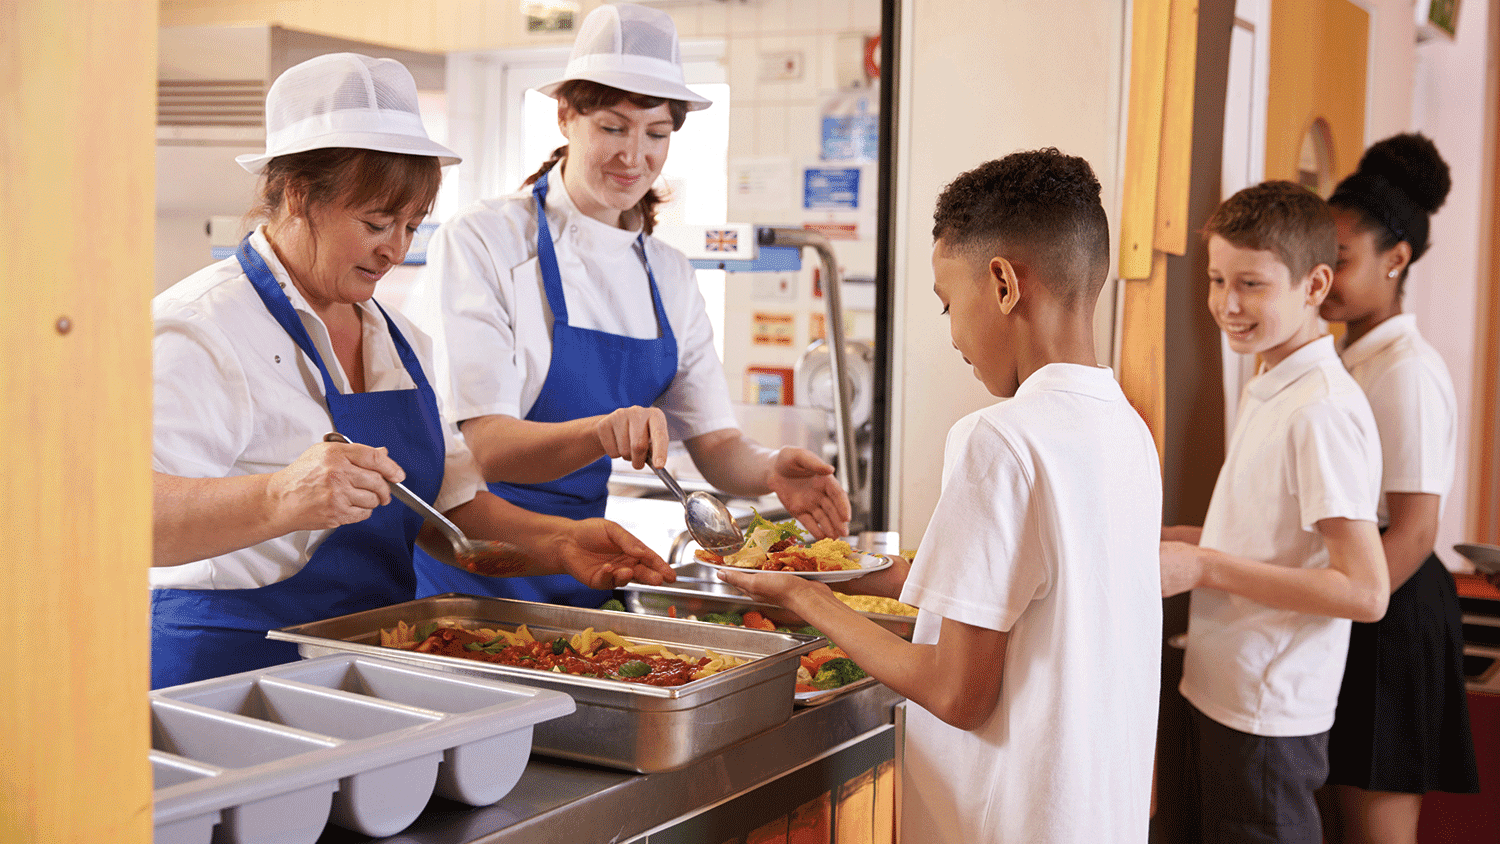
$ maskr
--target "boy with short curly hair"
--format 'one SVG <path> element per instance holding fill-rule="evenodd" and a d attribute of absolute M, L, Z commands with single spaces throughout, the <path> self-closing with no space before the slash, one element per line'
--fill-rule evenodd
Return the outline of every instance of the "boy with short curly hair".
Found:
<path fill-rule="evenodd" d="M 961 174 L 939 197 L 935 214 L 934 289 L 950 318 L 952 343 L 998 402 L 958 421 L 947 436 L 942 493 L 913 565 L 896 557 L 892 568 L 854 582 L 870 593 L 896 596 L 920 607 L 913 642 L 904 641 L 846 607 L 823 584 L 785 574 L 733 572 L 720 577 L 753 595 L 785 606 L 826 634 L 872 675 L 908 698 L 901 801 L 903 841 L 972 844 L 987 842 L 1146 842 L 1159 690 L 1161 611 L 1157 538 L 1162 508 L 1159 462 L 1151 435 L 1107 368 L 1097 366 L 1091 316 L 1109 265 L 1108 229 L 1097 180 L 1085 160 L 1047 149 L 1016 153 Z"/>
<path fill-rule="evenodd" d="M 1333 218 L 1326 202 L 1299 184 L 1277 180 L 1244 189 L 1221 204 L 1204 228 L 1209 254 L 1210 310 L 1234 352 L 1260 355 L 1263 369 L 1245 387 L 1230 444 L 1202 528 L 1172 527 L 1162 530 L 1162 594 L 1193 590 L 1181 691 L 1193 708 L 1189 775 L 1204 842 L 1320 842 L 1323 834 L 1313 794 L 1328 775 L 1327 749 L 1349 637 L 1350 618 L 1370 622 L 1383 616 L 1389 593 L 1388 573 L 1375 520 L 1382 465 L 1377 427 L 1363 392 L 1346 371 L 1318 319 L 1337 255 Z"/>

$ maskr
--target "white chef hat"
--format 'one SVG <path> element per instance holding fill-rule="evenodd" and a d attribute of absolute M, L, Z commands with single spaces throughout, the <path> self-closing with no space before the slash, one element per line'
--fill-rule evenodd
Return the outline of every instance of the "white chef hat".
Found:
<path fill-rule="evenodd" d="M 272 85 L 266 98 L 266 153 L 240 155 L 235 160 L 250 173 L 260 174 L 272 157 L 323 148 L 353 148 L 440 158 L 442 166 L 460 162 L 459 155 L 429 138 L 420 118 L 416 85 L 411 73 L 398 61 L 345 52 L 320 55 L 285 70 Z"/>
<path fill-rule="evenodd" d="M 552 98 L 566 81 L 587 80 L 628 92 L 684 102 L 689 110 L 700 110 L 711 106 L 711 101 L 691 91 L 685 84 L 676 29 L 671 17 L 662 10 L 632 4 L 606 4 L 595 9 L 584 19 L 562 77 L 535 89 Z"/>

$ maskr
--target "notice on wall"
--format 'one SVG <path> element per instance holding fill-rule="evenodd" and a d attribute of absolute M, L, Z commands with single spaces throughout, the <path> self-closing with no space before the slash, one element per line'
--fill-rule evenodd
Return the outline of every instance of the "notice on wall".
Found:
<path fill-rule="evenodd" d="M 802 225 L 805 230 L 821 233 L 830 240 L 859 240 L 859 225 L 855 222 L 807 222 Z"/>
<path fill-rule="evenodd" d="M 794 206 L 795 198 L 792 160 L 784 157 L 762 157 L 758 158 L 736 158 L 729 161 L 729 206 L 737 212 L 766 211 L 780 212 Z"/>
<path fill-rule="evenodd" d="M 809 343 L 820 340 L 826 340 L 826 317 L 824 313 L 814 312 L 808 314 L 808 325 Z M 846 338 L 852 334 L 852 328 L 855 324 L 855 316 L 846 310 L 843 314 L 842 324 Z"/>
<path fill-rule="evenodd" d="M 793 314 L 777 312 L 754 312 L 752 318 L 752 327 L 751 336 L 753 345 L 781 347 L 790 347 L 794 344 L 795 326 Z"/>
<path fill-rule="evenodd" d="M 789 405 L 793 403 L 793 369 L 789 367 L 751 365 L 746 370 L 743 399 L 746 403 L 765 405 Z"/>
<path fill-rule="evenodd" d="M 804 171 L 803 206 L 805 210 L 831 210 L 854 211 L 860 209 L 860 167 L 809 167 Z"/>

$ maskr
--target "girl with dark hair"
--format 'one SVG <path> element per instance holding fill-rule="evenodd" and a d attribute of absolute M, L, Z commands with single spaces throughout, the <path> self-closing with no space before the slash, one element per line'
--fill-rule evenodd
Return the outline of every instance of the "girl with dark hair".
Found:
<path fill-rule="evenodd" d="M 442 224 L 430 243 L 427 267 L 408 300 L 407 313 L 437 341 L 440 383 L 493 492 L 525 508 L 576 518 L 604 514 L 612 458 L 663 466 L 670 440 L 681 440 L 708 481 L 728 493 L 757 496 L 772 492 L 817 537 L 840 537 L 848 531 L 849 503 L 829 464 L 804 448 L 764 449 L 739 431 L 706 309 L 692 266 L 683 254 L 651 236 L 658 197 L 653 188 L 665 162 L 672 134 L 690 112 L 711 105 L 684 85 L 675 27 L 666 12 L 631 4 L 605 4 L 584 19 L 563 77 L 537 90 L 557 99 L 559 128 L 567 140 L 516 195 L 477 202 Z M 419 558 L 419 596 L 453 591 L 595 607 L 611 596 L 567 580 L 534 578 L 488 581 Z"/>
<path fill-rule="evenodd" d="M 1332 288 L 1320 311 L 1324 318 L 1347 326 L 1340 357 L 1367 395 L 1379 428 L 1383 461 L 1379 516 L 1392 593 L 1386 615 L 1379 622 L 1353 625 L 1344 678 L 1330 740 L 1330 783 L 1337 798 L 1330 839 L 1348 842 L 1415 842 L 1423 793 L 1432 790 L 1474 794 L 1479 788 L 1464 685 L 1461 616 L 1454 580 L 1433 552 L 1442 505 L 1453 481 L 1457 424 L 1454 390 L 1444 361 L 1419 333 L 1414 315 L 1403 313 L 1402 298 L 1409 267 L 1428 250 L 1430 216 L 1443 204 L 1451 184 L 1448 168 L 1431 141 L 1420 134 L 1400 134 L 1376 143 L 1364 154 L 1355 173 L 1339 183 L 1332 197 L 1338 242 L 1338 257 Z"/>

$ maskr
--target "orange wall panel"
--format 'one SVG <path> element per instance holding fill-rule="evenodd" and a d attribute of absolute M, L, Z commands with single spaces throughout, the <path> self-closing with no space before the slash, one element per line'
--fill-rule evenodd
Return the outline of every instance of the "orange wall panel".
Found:
<path fill-rule="evenodd" d="M 1330 125 L 1333 150 L 1332 168 L 1334 181 L 1353 172 L 1364 147 L 1364 135 L 1369 14 L 1348 0 L 1271 0 L 1265 175 L 1269 179 L 1297 179 L 1299 153 L 1304 135 L 1315 119 L 1321 117 Z"/>

